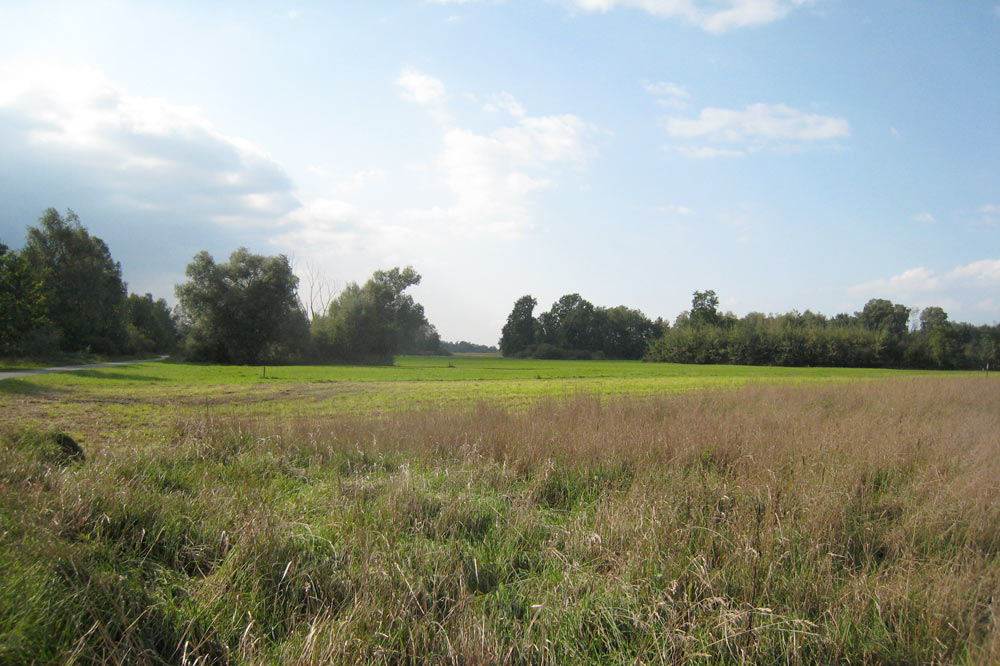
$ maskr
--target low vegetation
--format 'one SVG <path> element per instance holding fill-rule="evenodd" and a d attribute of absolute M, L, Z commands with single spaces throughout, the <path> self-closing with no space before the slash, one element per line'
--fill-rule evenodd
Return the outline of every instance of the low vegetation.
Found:
<path fill-rule="evenodd" d="M 996 454 L 1000 401 L 994 378 L 955 375 L 801 385 L 774 384 L 643 397 L 584 395 L 530 401 L 513 410 L 496 401 L 468 400 L 442 408 L 276 413 L 265 404 L 239 406 L 245 394 L 228 397 L 215 386 L 216 401 L 190 413 L 148 400 L 163 428 L 105 428 L 122 404 L 95 403 L 65 440 L 52 430 L 45 392 L 61 385 L 2 397 L 7 410 L 24 410 L 24 417 L 0 428 L 0 663 L 307 663 L 311 664 L 664 663 L 702 659 L 710 663 L 984 663 L 1000 660 L 1000 458 Z M 62 404 L 93 401 L 100 390 L 62 384 Z M 150 381 L 147 398 L 176 380 Z M 98 373 L 80 381 L 123 386 Z M 424 388 L 448 382 L 410 382 Z"/>

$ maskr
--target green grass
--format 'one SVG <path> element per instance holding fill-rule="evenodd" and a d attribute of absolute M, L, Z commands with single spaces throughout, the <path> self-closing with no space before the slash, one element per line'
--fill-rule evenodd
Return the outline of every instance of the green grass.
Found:
<path fill-rule="evenodd" d="M 990 663 L 1000 659 L 1000 455 L 1000 392 L 979 374 L 421 357 L 403 357 L 392 367 L 279 367 L 267 369 L 155 363 L 0 381 L 0 664 L 61 663 L 323 664 Z M 82 460 L 57 432 L 69 433 L 83 448 Z"/>
<path fill-rule="evenodd" d="M 960 376 L 965 373 L 863 369 L 683 365 L 624 361 L 552 361 L 503 359 L 498 357 L 441 357 L 403 356 L 393 366 L 284 366 L 268 367 L 226 366 L 169 362 L 149 363 L 0 380 L 0 406 L 11 403 L 0 415 L 0 424 L 43 423 L 77 435 L 112 434 L 137 430 L 150 432 L 167 427 L 177 418 L 221 414 L 296 416 L 365 413 L 388 413 L 403 410 L 466 407 L 481 401 L 518 409 L 543 401 L 583 394 L 607 396 L 652 396 L 710 389 L 730 389 L 751 384 L 851 382 L 920 376 Z"/>
<path fill-rule="evenodd" d="M 1000 592 L 1000 522 L 996 446 L 1000 405 L 990 382 L 961 377 L 858 384 L 781 385 L 643 398 L 575 397 L 508 410 L 482 402 L 459 409 L 297 416 L 249 414 L 181 416 L 157 433 L 126 431 L 83 442 L 85 461 L 66 454 L 45 430 L 17 427 L 0 433 L 0 663 L 400 664 L 869 663 L 989 663 L 1000 657 L 996 617 Z"/>

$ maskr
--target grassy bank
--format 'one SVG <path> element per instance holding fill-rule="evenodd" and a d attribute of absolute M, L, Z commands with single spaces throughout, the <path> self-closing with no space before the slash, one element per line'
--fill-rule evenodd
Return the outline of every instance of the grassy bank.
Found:
<path fill-rule="evenodd" d="M 85 443 L 86 461 L 74 460 L 39 432 L 8 424 L 4 432 L 0 503 L 0 662 L 157 663 L 670 663 L 687 659 L 718 663 L 982 663 L 1000 660 L 1000 519 L 999 394 L 992 379 L 916 377 L 889 382 L 753 385 L 733 390 L 639 397 L 585 395 L 532 402 L 512 411 L 495 402 L 359 413 L 212 410 L 177 414 L 158 431 L 110 430 Z"/>

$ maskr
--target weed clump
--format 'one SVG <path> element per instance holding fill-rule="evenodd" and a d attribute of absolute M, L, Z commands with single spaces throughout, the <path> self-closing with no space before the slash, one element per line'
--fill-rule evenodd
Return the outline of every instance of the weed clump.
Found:
<path fill-rule="evenodd" d="M 84 449 L 72 437 L 62 431 L 44 431 L 31 428 L 27 428 L 9 434 L 4 437 L 8 450 L 13 449 L 36 459 L 43 464 L 65 467 L 75 463 L 82 463 L 85 459 Z"/>

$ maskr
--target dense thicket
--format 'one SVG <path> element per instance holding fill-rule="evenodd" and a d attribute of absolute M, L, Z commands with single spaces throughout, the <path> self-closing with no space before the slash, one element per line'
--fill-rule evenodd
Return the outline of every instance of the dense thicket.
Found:
<path fill-rule="evenodd" d="M 308 322 L 296 295 L 298 281 L 286 256 L 267 257 L 251 253 L 244 247 L 231 253 L 228 263 L 216 263 L 208 252 L 201 251 L 188 266 L 186 272 L 189 281 L 176 287 L 182 329 L 185 336 L 185 349 L 189 358 L 220 363 L 249 364 L 290 361 L 299 357 L 308 340 Z"/>
<path fill-rule="evenodd" d="M 176 331 L 165 302 L 153 303 L 151 295 L 127 297 L 127 286 L 122 280 L 120 264 L 112 258 L 109 248 L 102 239 L 91 235 L 71 210 L 64 217 L 50 207 L 40 218 L 37 227 L 28 227 L 27 242 L 21 251 L 11 251 L 0 243 L 0 355 L 49 355 L 59 352 L 90 352 L 114 354 L 169 350 L 176 338 Z M 141 303 L 149 297 L 148 307 Z"/>
<path fill-rule="evenodd" d="M 452 353 L 496 353 L 499 349 L 495 346 L 491 346 L 469 342 L 470 341 L 460 340 L 462 341 L 450 342 L 445 341 L 441 343 L 442 350 Z"/>
<path fill-rule="evenodd" d="M 979 326 L 950 322 L 941 307 L 929 307 L 919 312 L 885 299 L 871 299 L 860 313 L 840 314 L 831 318 L 810 311 L 771 315 L 754 312 L 740 318 L 717 311 L 718 300 L 713 291 L 695 292 L 691 311 L 680 314 L 672 328 L 664 327 L 663 333 L 651 343 L 645 358 L 652 361 L 757 365 L 971 369 L 997 367 L 1000 348 L 1000 326 Z"/>
<path fill-rule="evenodd" d="M 411 266 L 403 269 L 379 270 L 363 285 L 350 282 L 331 304 L 325 314 L 314 318 L 311 325 L 313 340 L 313 358 L 323 362 L 344 360 L 377 363 L 391 362 L 393 355 L 401 353 L 434 353 L 441 349 L 441 341 L 436 329 L 427 321 L 422 304 L 416 303 L 411 295 L 403 293 L 408 288 L 419 284 L 421 277 Z"/>
<path fill-rule="evenodd" d="M 532 315 L 538 301 L 529 295 L 521 297 L 515 304 L 502 331 L 499 347 L 504 356 L 547 358 L 597 358 L 640 359 L 660 328 L 640 311 L 622 306 L 608 308 L 595 306 L 576 293 L 565 295 L 555 302 L 549 310 L 536 318 Z"/>

